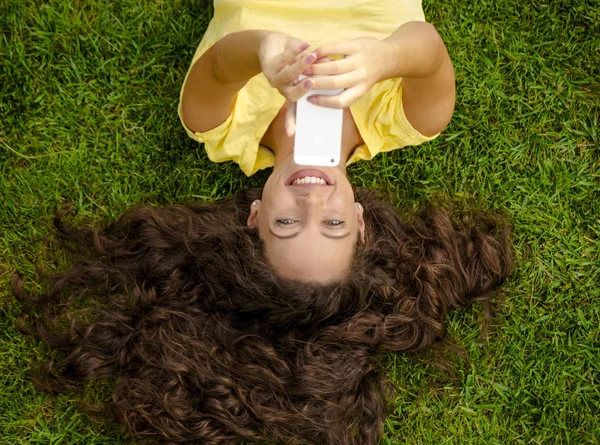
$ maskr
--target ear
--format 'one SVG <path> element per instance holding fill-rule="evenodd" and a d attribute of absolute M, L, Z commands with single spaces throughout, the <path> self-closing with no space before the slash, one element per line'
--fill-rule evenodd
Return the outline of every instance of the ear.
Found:
<path fill-rule="evenodd" d="M 356 205 L 357 216 L 359 232 L 359 239 L 361 243 L 364 243 L 365 237 L 365 223 L 363 215 L 364 211 L 364 210 L 363 206 L 359 203 L 355 203 Z"/>
<path fill-rule="evenodd" d="M 259 200 L 254 200 L 250 206 L 250 214 L 247 221 L 247 226 L 250 227 L 256 227 L 258 222 L 258 214 L 261 203 L 261 201 Z"/>

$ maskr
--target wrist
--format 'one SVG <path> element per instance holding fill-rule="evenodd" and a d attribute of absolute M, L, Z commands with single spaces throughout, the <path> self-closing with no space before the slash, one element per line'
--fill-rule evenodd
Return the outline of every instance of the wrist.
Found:
<path fill-rule="evenodd" d="M 393 72 L 392 77 L 424 78 L 435 74 L 440 65 L 445 46 L 442 40 L 433 25 L 426 22 L 414 21 L 403 24 L 394 33 L 384 40 L 394 49 L 389 63 Z"/>
<path fill-rule="evenodd" d="M 404 59 L 401 54 L 401 49 L 397 42 L 395 42 L 385 39 L 381 41 L 382 45 L 381 56 L 381 71 L 379 81 L 397 77 L 402 77 L 404 66 Z"/>
<path fill-rule="evenodd" d="M 262 62 L 262 57 L 266 46 L 268 46 L 268 42 L 280 34 L 280 33 L 272 31 L 257 31 L 258 34 L 256 42 L 255 50 L 256 58 L 260 66 Z"/>
<path fill-rule="evenodd" d="M 257 59 L 261 70 L 264 63 L 266 63 L 271 59 L 282 53 L 285 49 L 290 37 L 282 33 L 273 31 L 263 31 L 257 46 Z"/>

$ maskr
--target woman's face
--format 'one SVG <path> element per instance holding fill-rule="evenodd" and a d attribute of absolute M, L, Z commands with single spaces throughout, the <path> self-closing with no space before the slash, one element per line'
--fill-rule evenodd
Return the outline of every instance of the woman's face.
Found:
<path fill-rule="evenodd" d="M 309 281 L 325 282 L 343 278 L 349 271 L 356 245 L 364 236 L 363 207 L 354 201 L 353 191 L 345 173 L 345 167 L 309 167 L 296 165 L 291 157 L 275 169 L 267 181 L 263 190 L 262 200 L 252 203 L 248 225 L 258 228 L 260 236 L 264 243 L 268 260 L 277 273 L 287 278 Z"/>

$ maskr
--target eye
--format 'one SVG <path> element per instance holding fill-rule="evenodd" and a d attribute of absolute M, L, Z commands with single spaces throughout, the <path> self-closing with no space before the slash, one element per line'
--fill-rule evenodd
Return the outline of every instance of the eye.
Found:
<path fill-rule="evenodd" d="M 327 220 L 322 222 L 327 226 L 336 227 L 343 226 L 345 222 L 346 221 L 334 220 Z"/>
<path fill-rule="evenodd" d="M 286 218 L 282 219 L 276 219 L 276 223 L 282 226 L 287 226 L 295 224 L 298 221 L 291 219 Z"/>

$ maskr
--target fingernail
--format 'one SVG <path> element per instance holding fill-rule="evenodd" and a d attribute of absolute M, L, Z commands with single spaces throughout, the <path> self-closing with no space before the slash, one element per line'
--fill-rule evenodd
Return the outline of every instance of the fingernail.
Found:
<path fill-rule="evenodd" d="M 309 48 L 310 45 L 307 43 L 303 43 L 300 48 L 301 50 L 302 51 L 303 51 Z"/>
<path fill-rule="evenodd" d="M 308 101 L 314 104 L 318 103 L 317 102 L 317 99 L 313 96 L 311 96 L 307 98 Z"/>
<path fill-rule="evenodd" d="M 305 82 L 304 85 L 305 88 L 308 89 L 312 88 L 314 84 L 311 80 L 309 80 Z"/>
<path fill-rule="evenodd" d="M 301 73 L 308 76 L 310 76 L 312 75 L 312 70 L 309 68 L 308 68 Z"/>
<path fill-rule="evenodd" d="M 310 55 L 306 58 L 306 63 L 310 64 L 314 62 L 316 59 L 317 57 L 314 53 Z"/>

